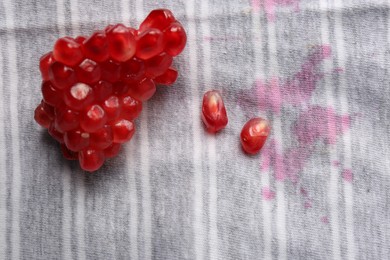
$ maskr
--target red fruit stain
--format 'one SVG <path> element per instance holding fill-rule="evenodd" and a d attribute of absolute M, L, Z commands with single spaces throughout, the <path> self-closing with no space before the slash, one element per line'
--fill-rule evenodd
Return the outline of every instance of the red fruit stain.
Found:
<path fill-rule="evenodd" d="M 342 178 L 347 182 L 348 182 L 352 183 L 353 179 L 353 173 L 351 169 L 344 169 L 342 173 Z"/>
<path fill-rule="evenodd" d="M 274 199 L 276 194 L 274 193 L 276 192 L 272 191 L 269 187 L 263 187 L 262 190 L 262 195 L 263 199 L 268 201 Z"/>
<path fill-rule="evenodd" d="M 267 20 L 273 22 L 275 21 L 275 11 L 277 6 L 279 6 L 292 7 L 295 12 L 299 12 L 299 6 L 300 0 L 252 0 L 251 6 L 252 5 L 253 12 L 258 12 L 261 10 L 259 9 L 264 9 L 265 12 L 267 17 Z"/>

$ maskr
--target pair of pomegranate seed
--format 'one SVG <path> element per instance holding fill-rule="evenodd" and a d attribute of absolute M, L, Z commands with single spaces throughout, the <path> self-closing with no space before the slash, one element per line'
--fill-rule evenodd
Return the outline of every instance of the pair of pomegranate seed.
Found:
<path fill-rule="evenodd" d="M 87 171 L 94 171 L 100 168 L 106 159 L 117 155 L 122 144 L 130 140 L 134 134 L 135 128 L 134 120 L 138 117 L 142 109 L 142 102 L 151 98 L 156 91 L 156 84 L 169 85 L 174 83 L 178 76 L 177 70 L 172 67 L 173 58 L 181 53 L 186 43 L 186 34 L 181 24 L 176 20 L 171 11 L 164 9 L 159 9 L 151 12 L 141 24 L 138 30 L 120 24 L 107 26 L 104 30 L 96 31 L 89 37 L 80 36 L 76 38 L 64 37 L 57 40 L 52 51 L 42 56 L 40 60 L 40 69 L 43 82 L 41 87 L 43 99 L 35 111 L 35 120 L 42 126 L 47 129 L 50 135 L 61 144 L 61 149 L 65 158 L 79 161 L 81 168 Z"/>
<path fill-rule="evenodd" d="M 215 133 L 226 127 L 228 123 L 228 119 L 226 109 L 222 97 L 219 92 L 215 90 L 212 90 L 205 93 L 203 97 L 202 108 L 202 113 L 201 117 L 204 124 L 208 132 Z M 268 121 L 262 118 L 258 117 L 259 118 L 252 118 L 243 126 L 240 137 L 243 150 L 249 154 L 255 154 L 259 152 L 265 143 L 270 131 L 270 127 Z"/>

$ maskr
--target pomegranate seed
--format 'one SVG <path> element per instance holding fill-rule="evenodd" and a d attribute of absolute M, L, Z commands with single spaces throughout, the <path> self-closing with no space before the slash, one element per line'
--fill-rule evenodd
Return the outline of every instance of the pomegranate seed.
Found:
<path fill-rule="evenodd" d="M 110 59 L 100 64 L 101 70 L 101 79 L 109 82 L 113 83 L 119 80 L 120 79 L 121 65 L 120 63 L 116 62 L 113 60 Z"/>
<path fill-rule="evenodd" d="M 49 69 L 51 65 L 55 61 L 53 57 L 52 52 L 50 52 L 44 55 L 40 58 L 40 69 L 42 77 L 43 80 L 46 81 L 50 79 L 49 70 Z"/>
<path fill-rule="evenodd" d="M 76 130 L 74 131 L 69 131 L 64 134 L 64 140 L 66 145 L 69 150 L 76 152 L 80 151 L 85 148 L 89 145 L 90 134 L 82 131 L 80 130 Z"/>
<path fill-rule="evenodd" d="M 106 33 L 111 30 L 114 26 L 115 25 L 110 24 L 109 25 L 105 27 L 104 32 Z"/>
<path fill-rule="evenodd" d="M 126 93 L 129 89 L 130 88 L 129 84 L 123 83 L 125 82 L 116 82 L 115 84 L 114 82 L 113 89 L 113 93 L 117 95 L 121 95 Z"/>
<path fill-rule="evenodd" d="M 113 139 L 113 133 L 111 127 L 112 126 L 106 125 L 105 126 L 94 133 L 93 132 L 90 136 L 90 146 L 98 150 L 103 150 L 107 148 L 111 145 L 112 145 Z"/>
<path fill-rule="evenodd" d="M 170 55 L 172 56 L 176 56 L 182 52 L 186 44 L 187 38 L 185 31 L 180 23 L 176 22 L 171 25 L 164 32 L 164 36 L 166 41 L 165 52 Z"/>
<path fill-rule="evenodd" d="M 86 39 L 86 37 L 84 36 L 77 36 L 75 39 L 75 41 L 81 45 L 81 47 Z"/>
<path fill-rule="evenodd" d="M 123 143 L 129 141 L 132 137 L 135 131 L 135 129 L 134 124 L 130 121 L 123 119 L 117 121 L 112 125 L 113 135 L 114 139 L 112 140 L 116 143 Z"/>
<path fill-rule="evenodd" d="M 60 143 L 64 143 L 64 138 L 63 133 L 59 132 L 55 127 L 54 122 L 52 122 L 49 127 L 48 129 L 48 133 L 56 140 Z"/>
<path fill-rule="evenodd" d="M 135 53 L 136 49 L 136 41 L 134 36 L 128 28 L 121 24 L 118 24 L 111 28 L 107 33 L 108 45 L 109 53 L 110 57 L 117 61 L 122 62 L 126 61 L 133 57 Z"/>
<path fill-rule="evenodd" d="M 62 132 L 64 132 L 75 129 L 79 126 L 79 113 L 70 109 L 65 108 L 59 108 L 61 109 L 57 109 L 55 121 L 55 128 Z"/>
<path fill-rule="evenodd" d="M 42 99 L 41 104 L 45 112 L 49 117 L 53 121 L 55 116 L 54 107 L 48 104 L 43 100 Z"/>
<path fill-rule="evenodd" d="M 148 60 L 146 60 L 146 75 L 151 78 L 154 78 L 164 74 L 169 68 L 171 65 L 173 60 L 171 56 L 166 54 L 167 53 L 163 53 L 159 55 L 152 58 Z"/>
<path fill-rule="evenodd" d="M 43 98 L 45 101 L 47 103 L 52 106 L 58 106 L 61 102 L 62 104 L 62 92 L 59 90 L 54 88 L 54 87 L 50 81 L 44 81 L 46 82 L 42 82 L 42 87 L 41 87 Z"/>
<path fill-rule="evenodd" d="M 143 79 L 145 72 L 145 65 L 143 61 L 139 59 L 135 58 L 133 58 L 123 64 L 121 70 L 121 78 L 125 83 L 129 84 L 133 84 L 137 83 L 142 79 Z"/>
<path fill-rule="evenodd" d="M 49 72 L 50 79 L 54 86 L 58 89 L 63 89 L 69 87 L 75 83 L 76 82 L 76 78 L 74 70 L 72 68 L 68 67 L 63 64 L 58 62 L 54 62 L 50 67 Z"/>
<path fill-rule="evenodd" d="M 202 109 L 202 120 L 206 127 L 207 131 L 214 133 L 224 128 L 228 124 L 228 119 L 226 109 L 222 98 L 218 91 L 212 90 L 205 93 L 203 98 Z"/>
<path fill-rule="evenodd" d="M 79 160 L 81 168 L 86 171 L 91 171 L 89 172 L 95 171 L 100 168 L 103 164 L 105 159 L 103 151 L 99 150 L 91 149 L 87 149 L 80 152 L 79 153 Z"/>
<path fill-rule="evenodd" d="M 164 50 L 165 44 L 163 37 L 164 37 L 163 33 L 159 30 L 158 29 L 150 28 L 141 33 L 138 37 L 137 46 L 136 56 L 139 58 L 144 60 L 149 59 L 159 54 Z"/>
<path fill-rule="evenodd" d="M 86 40 L 84 42 L 83 50 L 86 57 L 93 60 L 97 62 L 102 62 L 108 59 L 109 57 L 108 47 L 108 43 L 107 38 L 105 32 L 101 31 L 96 31 L 98 32 L 95 32 Z"/>
<path fill-rule="evenodd" d="M 73 39 L 69 37 L 65 37 L 58 39 L 54 46 L 53 55 L 54 59 L 68 66 L 74 66 L 78 64 L 82 61 L 83 57 L 83 54 L 81 49 L 81 45 L 78 43 Z"/>
<path fill-rule="evenodd" d="M 121 146 L 122 145 L 118 143 L 115 143 L 111 144 L 108 148 L 104 149 L 104 154 L 106 158 L 110 158 L 114 157 L 119 153 Z"/>
<path fill-rule="evenodd" d="M 100 79 L 101 75 L 101 70 L 98 64 L 92 60 L 88 59 L 85 59 L 76 69 L 76 74 L 78 81 L 88 84 L 92 84 L 97 82 Z"/>
<path fill-rule="evenodd" d="M 270 127 L 268 122 L 264 119 L 260 118 L 252 118 L 245 124 L 241 132 L 241 141 L 242 147 L 245 152 L 249 154 L 255 154 L 259 152 L 263 146 L 268 136 L 270 131 Z"/>
<path fill-rule="evenodd" d="M 66 105 L 67 105 L 71 108 L 77 110 L 81 110 L 92 103 L 94 100 L 93 91 L 91 87 L 90 86 L 83 83 L 78 83 L 65 92 L 64 100 Z"/>
<path fill-rule="evenodd" d="M 65 144 L 61 144 L 61 150 L 64 157 L 65 158 L 69 160 L 77 160 L 78 158 L 78 153 L 76 152 L 71 151 L 67 148 Z"/>
<path fill-rule="evenodd" d="M 97 105 L 93 105 L 87 109 L 84 115 L 81 119 L 80 125 L 84 131 L 91 133 L 96 131 L 105 125 L 107 121 L 107 117 L 105 112 L 103 108 L 101 106 Z"/>
<path fill-rule="evenodd" d="M 102 106 L 105 111 L 107 115 L 108 121 L 110 121 L 114 120 L 119 116 L 120 112 L 120 104 L 119 100 L 117 96 L 113 95 L 114 96 L 111 96 L 107 99 L 104 101 Z"/>
<path fill-rule="evenodd" d="M 142 110 L 142 102 L 136 99 L 131 96 L 124 96 L 121 101 L 121 113 L 120 117 L 127 120 L 131 121 L 137 118 L 141 112 Z"/>
<path fill-rule="evenodd" d="M 133 97 L 138 99 L 142 101 L 145 101 L 149 99 L 153 96 L 156 91 L 156 87 L 154 81 L 146 78 L 137 85 L 132 86 L 128 91 L 127 93 Z"/>
<path fill-rule="evenodd" d="M 156 28 L 160 30 L 162 30 L 169 26 L 169 25 L 175 21 L 175 18 L 170 10 L 164 9 L 156 9 L 158 10 L 153 10 L 145 19 L 141 24 L 140 27 L 140 31 L 144 31 L 147 29 L 152 28 Z"/>
<path fill-rule="evenodd" d="M 109 97 L 112 94 L 113 88 L 112 84 L 108 82 L 104 81 L 99 81 L 93 88 L 94 96 L 97 102 L 98 101 L 102 101 Z"/>
<path fill-rule="evenodd" d="M 47 114 L 42 105 L 40 105 L 35 109 L 34 116 L 35 121 L 43 127 L 45 128 L 49 128 L 52 121 L 50 118 L 51 117 Z"/>
<path fill-rule="evenodd" d="M 165 73 L 155 78 L 154 81 L 158 84 L 167 85 L 171 85 L 177 80 L 178 74 L 177 70 L 176 70 L 173 68 L 169 68 Z"/>

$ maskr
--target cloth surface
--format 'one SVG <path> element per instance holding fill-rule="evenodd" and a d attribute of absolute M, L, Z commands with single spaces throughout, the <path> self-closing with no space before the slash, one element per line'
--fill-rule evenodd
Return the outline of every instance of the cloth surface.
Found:
<path fill-rule="evenodd" d="M 0 8 L 0 259 L 390 259 L 390 47 L 390 2 L 378 0 L 277 0 L 127 1 L 67 0 L 45 1 L 1 0 Z M 40 56 L 52 49 L 54 41 L 61 36 L 87 35 L 112 23 L 122 23 L 136 27 L 151 9 L 170 8 L 189 34 L 185 51 L 173 61 L 181 76 L 172 87 L 159 87 L 155 96 L 145 105 L 134 137 L 115 159 L 110 160 L 98 171 L 92 174 L 83 172 L 76 163 L 63 159 L 59 147 L 33 120 L 33 111 L 41 99 L 40 86 L 41 81 L 38 65 Z M 229 125 L 217 135 L 206 134 L 200 120 L 200 106 L 203 93 L 211 88 L 221 91 L 228 111 Z M 261 116 L 271 121 L 272 133 L 260 155 L 246 156 L 240 148 L 239 134 L 244 123 L 253 116 Z"/>

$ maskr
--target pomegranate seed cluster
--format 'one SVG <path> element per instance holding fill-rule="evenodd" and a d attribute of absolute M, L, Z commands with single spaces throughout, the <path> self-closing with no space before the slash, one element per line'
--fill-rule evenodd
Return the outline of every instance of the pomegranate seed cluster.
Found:
<path fill-rule="evenodd" d="M 186 43 L 186 34 L 181 24 L 177 21 L 168 9 L 153 10 L 142 23 L 138 30 L 120 24 L 107 26 L 104 30 L 94 32 L 90 37 L 80 36 L 76 38 L 64 37 L 57 40 L 52 51 L 42 56 L 40 60 L 40 69 L 42 76 L 42 91 L 43 99 L 36 109 L 34 118 L 42 126 L 46 128 L 51 136 L 61 144 L 61 149 L 65 158 L 79 161 L 81 168 L 87 171 L 94 171 L 100 168 L 106 159 L 117 155 L 122 144 L 130 140 L 134 134 L 135 130 L 134 120 L 138 117 L 142 109 L 142 102 L 151 98 L 156 90 L 156 84 L 171 85 L 176 81 L 178 74 L 177 70 L 172 67 L 173 58 L 181 53 Z"/>

